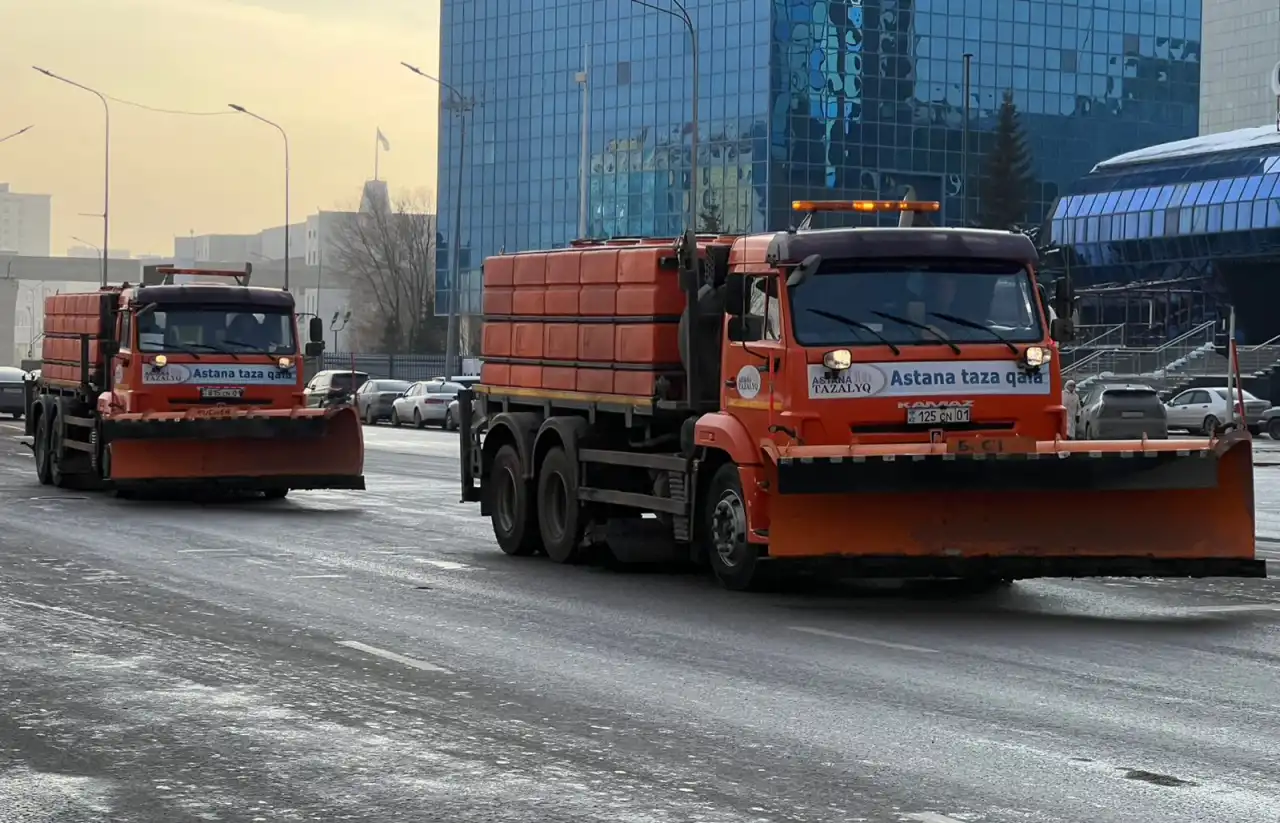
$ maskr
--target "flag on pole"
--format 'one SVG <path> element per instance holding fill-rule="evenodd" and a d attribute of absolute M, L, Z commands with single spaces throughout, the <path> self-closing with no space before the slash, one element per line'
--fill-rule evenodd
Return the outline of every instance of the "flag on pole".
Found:
<path fill-rule="evenodd" d="M 390 143 L 378 127 L 377 132 L 377 139 L 383 151 L 390 151 Z"/>

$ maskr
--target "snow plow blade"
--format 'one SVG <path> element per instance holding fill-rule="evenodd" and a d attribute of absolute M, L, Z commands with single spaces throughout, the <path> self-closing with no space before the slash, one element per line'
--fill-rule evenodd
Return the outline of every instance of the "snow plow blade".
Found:
<path fill-rule="evenodd" d="M 363 464 L 364 457 L 363 432 L 355 410 L 349 407 L 327 410 L 239 411 L 224 417 L 191 417 L 181 413 L 123 416 L 106 423 L 108 478 L 116 488 L 176 489 L 185 487 L 237 491 L 267 491 L 285 489 L 364 489 Z"/>
<path fill-rule="evenodd" d="M 766 448 L 778 493 L 770 499 L 769 558 L 823 562 L 849 577 L 989 577 L 1011 579 L 1042 577 L 1266 577 L 1265 561 L 1256 559 L 1252 443 L 1247 433 L 1231 433 L 1216 439 L 1149 441 L 1065 441 L 971 440 L 919 445 Z"/>

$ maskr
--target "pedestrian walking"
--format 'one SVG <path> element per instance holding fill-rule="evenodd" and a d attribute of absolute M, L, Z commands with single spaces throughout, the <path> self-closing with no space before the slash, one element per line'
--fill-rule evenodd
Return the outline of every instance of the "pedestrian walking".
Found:
<path fill-rule="evenodd" d="M 1077 430 L 1080 407 L 1080 400 L 1074 380 L 1068 380 L 1065 384 L 1062 394 L 1062 403 L 1066 410 L 1067 422 L 1067 437 L 1075 440 Z"/>

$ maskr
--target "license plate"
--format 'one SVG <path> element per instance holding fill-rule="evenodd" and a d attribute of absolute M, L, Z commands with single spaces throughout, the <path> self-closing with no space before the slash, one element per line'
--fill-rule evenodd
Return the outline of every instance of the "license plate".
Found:
<path fill-rule="evenodd" d="M 215 407 L 197 408 L 192 410 L 193 416 L 200 419 L 209 419 L 228 418 L 236 415 L 237 411 L 234 407 L 224 406 L 213 406 Z"/>
<path fill-rule="evenodd" d="M 21 396 L 25 393 L 23 388 L 10 388 L 4 388 L 3 392 L 5 396 Z"/>
<path fill-rule="evenodd" d="M 1144 412 L 1136 411 L 1129 411 L 1125 412 L 1122 412 L 1121 416 L 1128 419 L 1139 418 L 1143 417 Z"/>
<path fill-rule="evenodd" d="M 966 406 L 924 406 L 907 409 L 907 425 L 932 425 L 965 424 L 971 422 L 970 407 Z"/>
<path fill-rule="evenodd" d="M 241 387 L 200 387 L 200 397 L 205 400 L 234 399 L 241 399 L 245 390 Z"/>

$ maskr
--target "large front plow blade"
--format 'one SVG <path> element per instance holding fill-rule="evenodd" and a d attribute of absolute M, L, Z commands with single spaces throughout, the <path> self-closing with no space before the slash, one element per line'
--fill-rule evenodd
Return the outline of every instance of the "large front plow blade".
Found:
<path fill-rule="evenodd" d="M 364 489 L 363 464 L 363 431 L 354 409 L 344 406 L 335 410 L 276 413 L 269 412 L 210 419 L 147 416 L 116 421 L 107 429 L 109 480 L 118 488 L 150 487 L 166 490 L 185 487 L 225 489 L 231 491 L 270 491 L 294 489 Z"/>
<path fill-rule="evenodd" d="M 1007 578 L 1124 576 L 1141 577 L 1266 577 L 1265 561 L 1256 559 L 1252 445 L 1246 434 L 1231 434 L 1215 440 L 1124 442 L 1051 441 L 1031 444 L 1022 451 L 987 453 L 937 446 L 855 447 L 840 455 L 822 447 L 779 450 L 775 464 L 778 493 L 770 497 L 769 557 L 833 562 L 855 577 L 936 577 L 975 576 Z"/>

